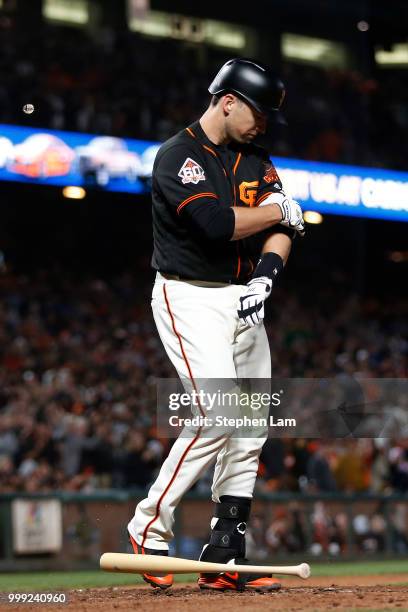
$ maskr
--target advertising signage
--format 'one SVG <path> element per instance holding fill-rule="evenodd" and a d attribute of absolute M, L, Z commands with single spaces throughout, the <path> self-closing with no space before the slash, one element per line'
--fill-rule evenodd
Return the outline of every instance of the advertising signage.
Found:
<path fill-rule="evenodd" d="M 153 162 L 159 147 L 158 143 L 138 140 L 71 132 L 35 129 L 0 124 L 0 180 L 19 181 L 60 186 L 74 185 L 99 187 L 111 191 L 141 193 L 150 189 L 149 184 Z"/>
<path fill-rule="evenodd" d="M 0 124 L 0 180 L 17 181 L 63 186 L 73 185 L 121 192 L 144 193 L 149 191 L 153 162 L 160 144 L 155 142 L 79 133 L 20 127 Z M 317 211 L 322 213 L 403 221 L 408 221 L 408 172 L 306 161 L 288 158 L 272 157 L 286 191 L 301 203 L 303 209 Z"/>
<path fill-rule="evenodd" d="M 403 221 L 408 221 L 408 173 L 381 169 L 315 162 L 308 162 L 301 160 L 274 157 L 273 160 L 285 188 L 290 195 L 301 203 L 303 209 L 313 210 L 323 213 Z"/>

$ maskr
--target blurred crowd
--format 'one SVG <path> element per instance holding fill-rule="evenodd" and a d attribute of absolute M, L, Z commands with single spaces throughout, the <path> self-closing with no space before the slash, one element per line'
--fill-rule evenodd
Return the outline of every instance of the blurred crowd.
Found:
<path fill-rule="evenodd" d="M 394 503 L 388 509 L 384 504 L 375 502 L 354 504 L 351 511 L 349 505 L 322 501 L 317 501 L 310 504 L 292 502 L 288 504 L 274 504 L 272 509 L 259 512 L 252 517 L 246 538 L 249 557 L 260 560 L 279 554 L 295 553 L 307 551 L 313 556 L 325 555 L 335 557 L 342 554 L 360 553 L 366 555 L 388 552 L 408 554 L 408 541 L 406 527 L 408 520 L 406 503 Z"/>
<path fill-rule="evenodd" d="M 261 564 L 270 559 L 280 557 L 286 558 L 292 554 L 306 553 L 311 558 L 318 557 L 335 559 L 340 556 L 365 556 L 389 553 L 404 555 L 408 554 L 408 507 L 406 502 L 386 499 L 355 501 L 346 497 L 334 501 L 309 499 L 306 497 L 299 501 L 284 502 L 276 498 L 271 502 L 258 500 L 251 513 L 251 519 L 246 530 L 246 554 L 252 560 Z M 182 532 L 176 542 L 170 543 L 170 554 L 190 558 L 197 558 L 209 536 L 198 537 Z"/>
<path fill-rule="evenodd" d="M 207 87 L 219 68 L 231 53 L 165 39 L 150 39 L 134 33 L 118 34 L 107 28 L 90 33 L 78 28 L 44 25 L 42 31 L 18 32 L 4 19 L 0 24 L 0 122 L 148 139 L 162 141 L 195 120 L 203 111 L 209 100 Z M 272 133 L 273 154 L 317 160 L 406 169 L 408 135 L 407 74 L 393 71 L 379 73 L 375 78 L 367 78 L 357 72 L 287 64 L 281 67 L 287 90 L 284 111 L 288 126 Z M 32 115 L 24 116 L 20 110 L 25 103 L 33 103 L 36 110 Z"/>
<path fill-rule="evenodd" d="M 172 441 L 161 435 L 156 425 L 156 398 L 155 379 L 175 375 L 158 337 L 148 306 L 150 281 L 125 272 L 108 280 L 92 277 L 74 278 L 57 267 L 52 271 L 36 271 L 29 275 L 8 273 L 0 277 L 0 490 L 43 491 L 58 489 L 89 491 L 101 488 L 145 489 L 153 480 Z M 401 378 L 406 376 L 408 347 L 402 300 L 376 301 L 350 296 L 339 301 L 339 295 L 326 290 L 309 301 L 300 295 L 295 297 L 278 288 L 274 294 L 267 323 L 271 343 L 274 375 L 278 377 L 338 377 L 345 373 L 367 378 Z M 392 407 L 398 412 L 398 438 L 327 440 L 269 438 L 262 453 L 258 486 L 263 491 L 288 491 L 403 492 L 408 490 L 408 412 L 400 397 L 400 405 Z M 196 485 L 198 491 L 210 491 L 211 479 L 209 472 Z"/>

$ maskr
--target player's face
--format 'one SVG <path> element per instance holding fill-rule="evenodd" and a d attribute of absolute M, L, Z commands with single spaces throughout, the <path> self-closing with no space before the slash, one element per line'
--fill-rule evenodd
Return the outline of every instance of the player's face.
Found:
<path fill-rule="evenodd" d="M 230 138 L 240 143 L 249 143 L 253 141 L 255 137 L 260 134 L 264 134 L 266 130 L 267 117 L 245 102 L 235 96 L 231 111 L 227 117 L 227 128 Z"/>

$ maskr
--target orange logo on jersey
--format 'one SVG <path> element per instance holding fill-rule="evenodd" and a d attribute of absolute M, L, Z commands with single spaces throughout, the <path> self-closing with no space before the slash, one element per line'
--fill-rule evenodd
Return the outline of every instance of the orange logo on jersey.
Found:
<path fill-rule="evenodd" d="M 259 185 L 259 181 L 255 181 L 249 182 L 244 181 L 240 183 L 239 188 L 240 200 L 250 207 L 254 206 L 256 201 L 257 191 Z"/>
<path fill-rule="evenodd" d="M 264 181 L 268 183 L 269 184 L 273 182 L 276 183 L 280 183 L 280 180 L 275 168 L 273 164 L 271 162 L 270 164 L 266 164 L 265 173 L 264 178 L 263 176 Z"/>

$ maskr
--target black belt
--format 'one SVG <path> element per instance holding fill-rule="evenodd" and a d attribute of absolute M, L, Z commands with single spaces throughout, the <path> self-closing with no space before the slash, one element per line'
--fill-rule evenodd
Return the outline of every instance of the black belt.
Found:
<path fill-rule="evenodd" d="M 216 279 L 218 280 L 210 279 L 197 279 L 182 277 L 176 274 L 171 274 L 159 271 L 162 276 L 168 280 L 177 280 L 187 282 L 197 282 L 210 283 L 229 284 L 240 285 L 247 284 L 243 281 L 238 279 L 224 280 Z"/>

